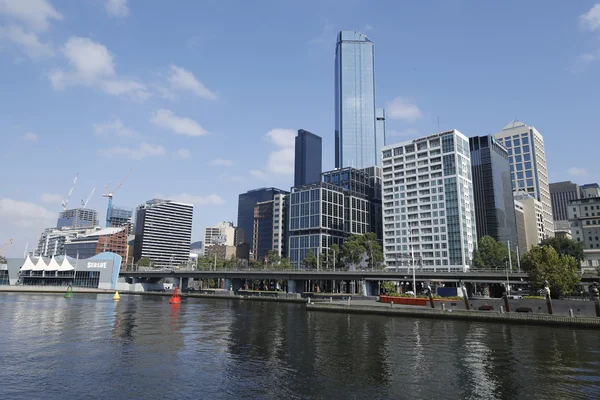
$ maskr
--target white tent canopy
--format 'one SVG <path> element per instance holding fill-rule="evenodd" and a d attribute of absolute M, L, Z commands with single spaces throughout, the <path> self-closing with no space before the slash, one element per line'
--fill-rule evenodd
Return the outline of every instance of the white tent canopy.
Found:
<path fill-rule="evenodd" d="M 32 271 L 44 271 L 47 267 L 47 266 L 42 257 L 39 257 L 37 262 L 33 268 L 32 267 Z"/>
<path fill-rule="evenodd" d="M 56 271 L 58 270 L 60 266 L 53 256 L 50 261 L 45 270 L 46 271 Z"/>
<path fill-rule="evenodd" d="M 35 265 L 31 260 L 29 256 L 28 255 L 25 261 L 20 270 L 21 271 L 31 271 L 35 266 Z"/>
<path fill-rule="evenodd" d="M 58 267 L 57 271 L 61 272 L 62 271 L 72 271 L 75 269 L 68 260 L 69 259 L 65 256 L 60 266 Z"/>

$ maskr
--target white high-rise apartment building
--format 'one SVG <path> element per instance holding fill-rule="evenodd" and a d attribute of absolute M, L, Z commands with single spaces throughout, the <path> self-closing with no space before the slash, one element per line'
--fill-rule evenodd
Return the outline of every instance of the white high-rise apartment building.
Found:
<path fill-rule="evenodd" d="M 227 222 L 223 221 L 218 223 L 212 227 L 206 227 L 205 231 L 203 244 L 204 248 L 219 244 L 219 245 L 234 246 L 235 232 L 235 228 L 232 222 Z"/>
<path fill-rule="evenodd" d="M 472 264 L 472 255 L 477 238 L 476 229 L 469 143 L 468 138 L 455 129 L 406 142 L 385 146 L 382 150 L 383 172 L 383 233 L 385 264 L 390 267 L 411 265 L 409 260 L 414 256 L 417 265 L 425 269 L 433 269 L 464 270 Z"/>
<path fill-rule="evenodd" d="M 493 136 L 503 144 L 508 150 L 514 192 L 519 191 L 525 192 L 542 203 L 543 210 L 543 237 L 549 237 L 554 236 L 554 223 L 551 200 L 543 137 L 538 130 L 519 121 L 514 120 L 501 131 Z"/>

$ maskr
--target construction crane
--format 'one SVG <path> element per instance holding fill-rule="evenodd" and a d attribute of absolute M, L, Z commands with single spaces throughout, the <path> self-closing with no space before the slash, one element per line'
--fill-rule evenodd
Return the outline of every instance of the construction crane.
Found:
<path fill-rule="evenodd" d="M 65 198 L 61 201 L 62 210 L 65 211 L 67 208 L 68 203 L 75 186 L 78 178 L 78 174 L 76 174 L 72 185 L 68 193 Z"/>
<path fill-rule="evenodd" d="M 110 227 L 110 222 L 112 217 L 113 207 L 112 200 L 113 202 L 113 197 L 116 192 L 122 185 L 129 176 L 130 175 L 132 171 L 130 170 L 129 172 L 116 187 L 112 192 L 106 184 L 105 188 L 105 192 L 106 191 L 103 195 L 103 197 L 108 197 L 108 206 L 106 216 L 106 227 Z"/>
<path fill-rule="evenodd" d="M 4 252 L 7 247 L 13 243 L 13 239 L 12 238 L 10 239 L 1 247 L 0 248 L 0 255 Z"/>
<path fill-rule="evenodd" d="M 87 205 L 94 193 L 95 192 L 95 188 L 93 188 L 91 192 L 87 198 L 88 199 L 83 200 L 82 198 L 81 203 L 82 209 L 86 208 Z"/>

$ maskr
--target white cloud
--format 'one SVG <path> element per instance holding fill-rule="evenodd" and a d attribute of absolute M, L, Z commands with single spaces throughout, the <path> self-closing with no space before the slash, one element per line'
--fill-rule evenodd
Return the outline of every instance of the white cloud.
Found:
<path fill-rule="evenodd" d="M 233 166 L 233 162 L 232 160 L 217 158 L 210 162 L 210 165 L 215 166 L 222 166 L 229 167 Z"/>
<path fill-rule="evenodd" d="M 40 196 L 40 200 L 44 203 L 53 204 L 61 204 L 63 198 L 62 196 L 58 194 L 48 193 L 44 193 Z"/>
<path fill-rule="evenodd" d="M 201 82 L 195 77 L 193 73 L 183 68 L 171 64 L 170 69 L 170 73 L 168 79 L 171 86 L 174 90 L 190 91 L 202 98 L 210 100 L 217 100 L 217 95 L 211 91 Z"/>
<path fill-rule="evenodd" d="M 41 32 L 45 31 L 49 28 L 51 20 L 62 20 L 63 16 L 46 0 L 0 0 L 0 13 L 26 24 L 31 29 L 37 32 Z"/>
<path fill-rule="evenodd" d="M 32 142 L 37 142 L 39 138 L 38 135 L 32 132 L 27 132 L 22 136 L 23 140 L 29 141 Z"/>
<path fill-rule="evenodd" d="M 409 122 L 414 122 L 422 117 L 422 113 L 418 106 L 410 100 L 406 98 L 401 97 L 397 97 L 387 104 L 386 109 L 386 116 L 391 119 L 399 120 L 403 120 Z"/>
<path fill-rule="evenodd" d="M 576 177 L 583 176 L 587 175 L 587 170 L 583 168 L 573 167 L 572 167 L 568 169 L 569 176 L 570 175 Z"/>
<path fill-rule="evenodd" d="M 182 148 L 178 150 L 177 153 L 180 158 L 186 159 L 190 157 L 191 155 L 191 151 L 188 149 Z"/>
<path fill-rule="evenodd" d="M 580 25 L 584 30 L 594 31 L 600 29 L 600 3 L 597 3 L 587 12 L 579 17 Z"/>
<path fill-rule="evenodd" d="M 147 100 L 151 95 L 147 88 L 144 84 L 131 80 L 107 80 L 102 82 L 101 82 L 100 86 L 102 90 L 108 94 L 117 96 L 122 95 L 126 95 L 132 99 L 142 101 Z"/>
<path fill-rule="evenodd" d="M 294 171 L 294 162 L 295 154 L 294 147 L 295 143 L 296 131 L 292 129 L 274 129 L 265 134 L 265 139 L 275 146 L 275 149 L 269 154 L 266 166 L 261 170 L 251 170 L 250 174 L 255 177 L 261 179 L 266 179 L 270 175 L 291 175 Z"/>
<path fill-rule="evenodd" d="M 165 109 L 160 109 L 153 114 L 150 121 L 155 125 L 172 131 L 178 134 L 190 136 L 202 136 L 207 134 L 208 132 L 195 121 L 189 118 L 176 116 L 172 111 Z"/>
<path fill-rule="evenodd" d="M 104 123 L 98 124 L 93 125 L 95 133 L 98 135 L 114 134 L 114 136 L 135 138 L 140 136 L 136 131 L 125 126 L 122 122 L 118 117 L 114 117 L 113 119 Z"/>
<path fill-rule="evenodd" d="M 5 198 L 0 198 L 0 226 L 5 224 L 22 228 L 26 228 L 38 223 L 49 223 L 56 220 L 57 214 L 50 211 L 41 206 L 33 203 Z"/>
<path fill-rule="evenodd" d="M 591 64 L 596 61 L 600 60 L 600 50 L 582 54 L 575 61 L 568 69 L 572 73 L 579 73 L 585 71 L 589 66 Z"/>
<path fill-rule="evenodd" d="M 166 152 L 164 147 L 159 145 L 155 146 L 147 143 L 141 143 L 137 148 L 121 146 L 116 146 L 111 148 L 98 150 L 100 154 L 110 157 L 120 156 L 129 158 L 135 160 L 139 160 L 143 159 L 147 157 L 160 156 L 164 155 Z"/>
<path fill-rule="evenodd" d="M 5 39 L 14 44 L 26 55 L 32 59 L 36 59 L 53 56 L 54 54 L 54 50 L 51 43 L 42 43 L 37 33 L 25 31 L 21 26 L 12 24 L 5 27 L 0 26 L 0 40 Z"/>
<path fill-rule="evenodd" d="M 127 0 L 106 0 L 105 7 L 106 11 L 111 15 L 117 17 L 127 17 L 129 14 L 129 10 Z"/>
<path fill-rule="evenodd" d="M 221 205 L 225 203 L 223 198 L 215 194 L 210 194 L 205 196 L 193 195 L 186 193 L 181 193 L 181 194 L 168 197 L 167 198 L 175 201 L 192 204 L 196 206 L 204 206 Z"/>

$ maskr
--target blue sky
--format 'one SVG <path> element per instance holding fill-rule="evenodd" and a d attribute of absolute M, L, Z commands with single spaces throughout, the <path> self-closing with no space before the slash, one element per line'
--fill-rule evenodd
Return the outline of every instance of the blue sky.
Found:
<path fill-rule="evenodd" d="M 545 136 L 550 181 L 571 180 L 581 183 L 600 181 L 597 168 L 600 79 L 600 3 L 582 0 L 577 2 L 519 1 L 489 2 L 474 1 L 307 1 L 275 0 L 271 1 L 45 0 L 0 0 L 0 126 L 2 166 L 0 176 L 0 242 L 15 238 L 6 255 L 21 255 L 28 240 L 33 247 L 42 228 L 52 225 L 76 172 L 80 179 L 69 204 L 75 205 L 95 187 L 96 193 L 89 203 L 104 218 L 107 202 L 101 195 L 107 183 L 115 184 L 132 169 L 133 173 L 115 196 L 115 204 L 132 207 L 158 195 L 195 203 L 194 240 L 202 239 L 203 228 L 223 220 L 236 220 L 238 193 L 262 186 L 289 188 L 293 180 L 293 132 L 301 127 L 323 137 L 324 169 L 333 168 L 333 67 L 336 33 L 343 28 L 365 32 L 375 42 L 377 105 L 388 109 L 388 144 L 439 131 L 455 127 L 468 136 L 495 133 L 515 118 L 535 127 Z"/>

